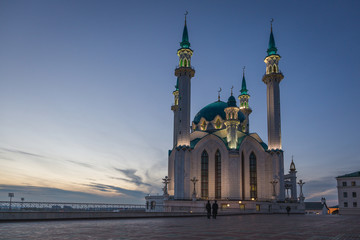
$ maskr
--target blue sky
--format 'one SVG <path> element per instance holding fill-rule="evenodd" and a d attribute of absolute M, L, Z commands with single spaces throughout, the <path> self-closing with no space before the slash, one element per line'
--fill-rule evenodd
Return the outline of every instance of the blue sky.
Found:
<path fill-rule="evenodd" d="M 181 39 L 185 11 L 189 11 L 188 20 L 189 39 L 194 53 L 192 61 L 197 73 L 192 81 L 192 119 L 202 107 L 216 100 L 219 87 L 223 89 L 222 100 L 228 99 L 232 85 L 236 94 L 240 89 L 242 69 L 246 65 L 246 77 L 252 110 L 249 131 L 256 132 L 267 142 L 266 117 L 266 86 L 261 80 L 265 70 L 264 60 L 268 43 L 271 17 L 275 19 L 273 26 L 278 53 L 282 56 L 280 68 L 285 77 L 280 86 L 281 92 L 282 140 L 285 155 L 285 168 L 288 169 L 293 154 L 299 178 L 305 180 L 304 191 L 308 201 L 319 201 L 323 195 L 332 203 L 337 203 L 336 176 L 360 170 L 359 144 L 357 138 L 360 103 L 359 98 L 360 40 L 359 21 L 360 2 L 355 1 L 191 1 L 20 1 L 0 1 L 0 200 L 7 200 L 7 192 L 15 192 L 15 200 L 25 196 L 25 200 L 144 203 L 143 195 L 160 193 L 161 178 L 167 174 L 167 151 L 172 147 L 172 93 L 175 83 L 174 69 L 178 60 L 176 53 Z"/>

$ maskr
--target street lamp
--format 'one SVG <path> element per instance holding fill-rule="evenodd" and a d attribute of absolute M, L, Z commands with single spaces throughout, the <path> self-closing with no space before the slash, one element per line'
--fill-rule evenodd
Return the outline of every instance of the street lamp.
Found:
<path fill-rule="evenodd" d="M 196 201 L 196 190 L 195 186 L 197 181 L 199 180 L 195 178 L 197 177 L 193 177 L 193 178 L 189 180 L 193 183 L 194 187 L 192 196 L 192 200 L 195 201 Z"/>
<path fill-rule="evenodd" d="M 14 196 L 14 193 L 8 193 L 8 197 L 10 198 L 9 210 L 11 211 L 11 201 Z"/>

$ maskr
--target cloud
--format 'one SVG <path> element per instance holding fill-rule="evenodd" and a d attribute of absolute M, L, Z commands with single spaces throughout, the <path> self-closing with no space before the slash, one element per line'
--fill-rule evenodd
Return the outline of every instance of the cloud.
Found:
<path fill-rule="evenodd" d="M 305 196 L 307 201 L 320 201 L 321 197 L 325 197 L 328 201 L 329 200 L 333 202 L 336 202 L 338 198 L 337 195 L 336 181 L 334 177 L 335 176 L 327 176 L 319 178 L 312 180 L 308 180 L 304 186 L 303 189 Z"/>
<path fill-rule="evenodd" d="M 80 166 L 88 168 L 92 168 L 93 170 L 94 166 L 92 165 L 87 163 L 79 162 L 71 160 L 66 160 L 66 161 Z"/>
<path fill-rule="evenodd" d="M 125 181 L 130 183 L 134 183 L 137 186 L 143 185 L 147 186 L 151 186 L 152 185 L 144 182 L 143 182 L 142 178 L 139 176 L 135 174 L 137 170 L 133 169 L 124 169 L 114 168 L 115 170 L 120 172 L 124 174 L 128 179 L 122 178 L 118 178 L 112 177 L 113 179 L 117 179 Z"/>
<path fill-rule="evenodd" d="M 84 184 L 96 190 L 98 190 L 104 192 L 114 192 L 126 195 L 127 196 L 135 198 L 144 199 L 146 193 L 136 190 L 131 190 L 115 186 L 97 183 L 92 183 L 90 184 Z"/>
<path fill-rule="evenodd" d="M 8 152 L 22 155 L 34 157 L 40 158 L 44 158 L 46 157 L 38 154 L 37 154 L 24 151 L 11 149 L 4 148 L 0 148 L 0 150 L 5 151 L 3 152 Z"/>
<path fill-rule="evenodd" d="M 0 185 L 0 199 L 8 202 L 8 193 L 11 192 L 15 194 L 13 201 L 20 201 L 20 198 L 24 197 L 26 201 L 33 201 L 46 202 L 69 202 L 76 203 L 74 202 L 91 203 L 120 203 L 144 204 L 144 199 L 145 193 L 138 191 L 134 191 L 120 188 L 112 186 L 108 186 L 104 185 L 104 190 L 107 188 L 116 190 L 120 193 L 121 192 L 127 196 L 118 197 L 120 196 L 106 195 L 96 194 L 78 191 L 73 191 L 55 188 L 32 186 L 6 185 Z M 103 185 L 94 183 L 89 185 L 91 187 L 97 189 Z"/>

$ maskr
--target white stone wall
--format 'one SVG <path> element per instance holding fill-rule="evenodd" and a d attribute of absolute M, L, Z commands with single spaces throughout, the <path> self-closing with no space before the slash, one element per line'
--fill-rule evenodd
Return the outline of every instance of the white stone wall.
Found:
<path fill-rule="evenodd" d="M 204 136 L 197 144 L 194 149 L 187 148 L 187 150 L 175 148 L 169 157 L 169 171 L 168 175 L 171 180 L 168 189 L 169 195 L 175 195 L 175 199 L 190 199 L 193 192 L 193 183 L 189 180 L 194 177 L 198 180 L 196 187 L 197 198 L 201 198 L 201 155 L 204 150 L 208 153 L 209 159 L 209 199 L 215 199 L 215 154 L 218 149 L 221 155 L 221 195 L 222 199 L 229 199 L 250 200 L 250 182 L 249 159 L 251 153 L 254 152 L 257 160 L 257 195 L 259 201 L 266 201 L 271 199 L 272 195 L 272 186 L 269 182 L 276 176 L 279 182 L 283 177 L 283 167 L 282 152 L 277 153 L 275 152 L 270 153 L 265 151 L 258 141 L 261 140 L 257 135 L 251 136 L 247 136 L 243 141 L 239 150 L 229 150 L 221 139 L 213 134 L 202 134 L 195 132 L 191 134 L 197 137 Z M 278 183 L 276 189 L 278 199 L 282 199 L 283 184 Z M 241 156 L 242 152 L 244 155 L 244 171 L 242 171 Z M 244 172 L 244 185 L 242 182 L 242 172 Z M 242 196 L 242 185 L 244 189 L 245 196 Z M 223 134 L 227 134 L 225 129 Z"/>
<path fill-rule="evenodd" d="M 337 178 L 338 197 L 339 209 L 339 214 L 360 214 L 360 177 L 349 177 L 347 178 Z M 355 202 L 357 203 L 357 207 L 354 207 L 353 204 Z M 348 197 L 344 197 L 344 192 L 346 192 Z M 349 206 L 345 207 L 344 203 L 347 203 L 348 205 Z M 346 182 L 346 186 L 343 186 L 343 182 Z M 356 195 L 356 197 L 353 197 L 353 196 L 354 191 Z M 354 181 L 356 186 L 352 186 Z"/>

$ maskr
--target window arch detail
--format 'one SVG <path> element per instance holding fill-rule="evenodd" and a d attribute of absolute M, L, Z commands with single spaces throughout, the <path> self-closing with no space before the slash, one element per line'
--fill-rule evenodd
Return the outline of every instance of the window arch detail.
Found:
<path fill-rule="evenodd" d="M 204 198 L 208 198 L 209 195 L 208 194 L 208 174 L 209 174 L 208 167 L 209 158 L 208 157 L 208 153 L 204 150 L 201 155 L 201 197 Z"/>
<path fill-rule="evenodd" d="M 215 154 L 215 198 L 217 199 L 221 199 L 221 155 L 219 150 L 217 150 Z"/>
<path fill-rule="evenodd" d="M 250 179 L 250 198 L 253 200 L 257 199 L 257 163 L 255 154 L 253 152 L 250 154 L 249 161 Z"/>

